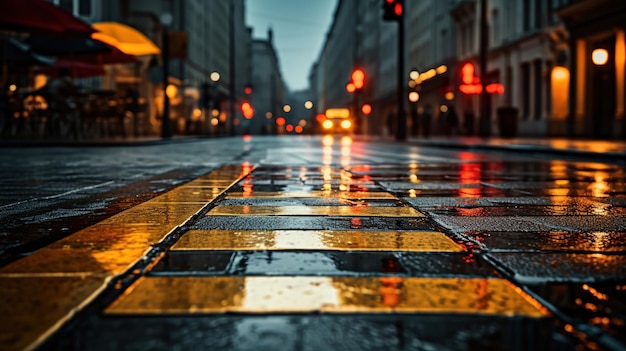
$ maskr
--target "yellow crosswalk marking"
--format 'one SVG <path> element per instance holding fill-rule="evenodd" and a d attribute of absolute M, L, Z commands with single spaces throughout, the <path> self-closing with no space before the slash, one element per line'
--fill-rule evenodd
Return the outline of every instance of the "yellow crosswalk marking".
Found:
<path fill-rule="evenodd" d="M 365 200 L 386 199 L 398 199 L 390 193 L 384 192 L 368 192 L 332 191 L 286 191 L 274 192 L 254 191 L 250 193 L 236 192 L 231 191 L 227 193 L 227 198 L 263 198 L 267 199 L 284 198 L 330 198 L 353 199 Z"/>
<path fill-rule="evenodd" d="M 260 216 L 344 216 L 359 217 L 363 216 L 388 217 L 424 217 L 425 215 L 410 207 L 393 207 L 371 206 L 259 206 L 238 205 L 234 206 L 218 206 L 210 210 L 207 214 L 209 216 L 243 216 L 247 215 Z"/>
<path fill-rule="evenodd" d="M 239 180 L 243 173 L 241 166 L 227 166 L 172 190 L 151 200 L 129 209 L 71 235 L 10 264 L 0 268 L 0 315 L 3 321 L 12 321 L 0 327 L 0 342 L 3 350 L 23 350 L 29 345 L 34 345 L 47 333 L 51 332 L 75 311 L 88 298 L 102 289 L 113 276 L 123 272 L 143 257 L 150 248 L 220 195 L 229 186 Z"/>
<path fill-rule="evenodd" d="M 88 301 L 104 286 L 105 281 L 104 277 L 93 276 L 73 277 L 47 277 L 35 276 L 33 277 L 0 277 L 0 313 L 2 320 L 0 331 L 0 340 L 3 350 L 23 350 L 30 349 L 47 336 L 52 326 L 59 325 L 71 316 L 71 312 Z"/>
<path fill-rule="evenodd" d="M 392 277 L 291 277 L 142 277 L 107 309 L 106 314 L 145 314 L 218 313 L 234 312 L 239 313 L 304 313 L 317 312 L 340 313 L 458 313 L 519 316 L 539 318 L 549 315 L 536 301 L 505 280 L 494 278 L 414 278 Z"/>
<path fill-rule="evenodd" d="M 390 251 L 394 250 L 420 252 L 460 252 L 464 250 L 444 234 L 439 232 L 395 231 L 380 232 L 362 231 L 302 230 L 190 230 L 184 234 L 172 248 L 172 250 L 333 250 L 342 251 L 355 250 L 378 251 Z"/>

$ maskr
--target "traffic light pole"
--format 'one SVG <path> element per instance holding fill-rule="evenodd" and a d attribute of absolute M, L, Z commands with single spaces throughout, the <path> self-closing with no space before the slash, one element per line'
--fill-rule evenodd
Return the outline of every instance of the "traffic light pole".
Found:
<path fill-rule="evenodd" d="M 396 141 L 405 141 L 407 137 L 407 133 L 406 129 L 407 123 L 406 108 L 405 78 L 404 65 L 405 67 L 405 57 L 404 53 L 405 45 L 405 18 L 404 14 L 398 17 L 398 50 L 397 69 L 398 73 L 397 80 L 397 111 L 398 115 L 396 133 Z"/>
<path fill-rule="evenodd" d="M 486 90 L 487 80 L 487 48 L 488 42 L 487 21 L 486 17 L 487 13 L 487 0 L 481 0 L 480 4 L 481 8 L 480 16 L 479 43 L 479 50 L 481 90 L 479 101 L 479 108 L 480 112 L 479 121 L 479 136 L 485 138 L 490 137 L 491 133 L 491 126 L 490 113 L 488 105 L 489 96 Z"/>

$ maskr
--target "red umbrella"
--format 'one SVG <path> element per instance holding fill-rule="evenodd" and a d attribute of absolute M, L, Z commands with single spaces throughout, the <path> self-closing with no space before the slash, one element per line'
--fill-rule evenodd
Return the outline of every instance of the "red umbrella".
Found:
<path fill-rule="evenodd" d="M 5 30 L 21 32 L 40 32 L 52 35 L 73 36 L 88 36 L 95 31 L 91 26 L 62 8 L 43 0 L 2 0 L 0 15 L 0 29 Z"/>

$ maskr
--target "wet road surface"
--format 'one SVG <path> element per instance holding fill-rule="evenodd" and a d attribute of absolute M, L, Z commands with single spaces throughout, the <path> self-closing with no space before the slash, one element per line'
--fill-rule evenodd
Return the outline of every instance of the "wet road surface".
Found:
<path fill-rule="evenodd" d="M 228 147 L 207 142 L 183 146 L 161 146 L 161 164 L 148 167 L 134 155 L 126 171 L 143 168 L 138 184 L 158 174 L 170 173 L 170 186 L 116 211 L 110 211 L 36 251 L 12 258 L 0 269 L 0 311 L 4 317 L 0 340 L 8 349 L 99 350 L 140 349 L 317 350 L 536 350 L 623 349 L 626 342 L 625 324 L 626 305 L 626 173 L 625 166 L 584 161 L 542 159 L 517 155 L 458 152 L 388 143 L 364 143 L 337 136 L 333 138 L 257 138 L 232 140 Z M 188 152 L 166 167 L 168 154 L 175 159 L 182 149 Z M 4 205 L 19 213 L 15 198 Z M 211 158 L 198 152 L 210 149 Z M 7 242 L 16 232 L 6 231 Z"/>

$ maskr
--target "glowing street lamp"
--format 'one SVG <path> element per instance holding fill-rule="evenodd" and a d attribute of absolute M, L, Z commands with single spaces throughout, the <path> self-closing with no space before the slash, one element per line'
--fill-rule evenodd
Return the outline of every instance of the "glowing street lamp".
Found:
<path fill-rule="evenodd" d="M 599 48 L 592 51 L 592 62 L 596 65 L 604 65 L 607 63 L 608 59 L 608 53 L 607 49 Z"/>
<path fill-rule="evenodd" d="M 220 73 L 216 72 L 212 72 L 210 75 L 210 77 L 211 81 L 216 82 L 218 82 L 219 81 L 221 77 Z"/>

